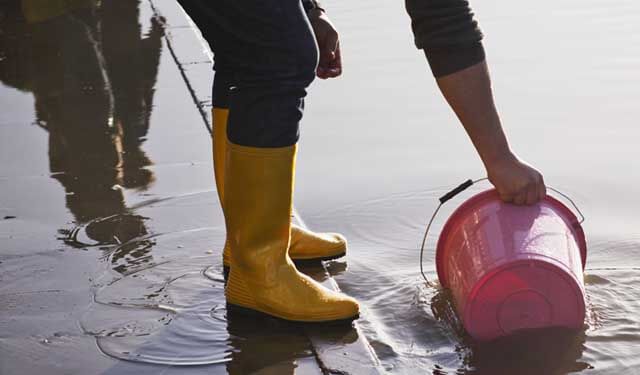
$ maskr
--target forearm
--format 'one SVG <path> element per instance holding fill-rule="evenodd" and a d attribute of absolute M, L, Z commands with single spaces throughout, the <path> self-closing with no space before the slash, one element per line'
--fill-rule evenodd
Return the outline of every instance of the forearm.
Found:
<path fill-rule="evenodd" d="M 484 164 L 489 178 L 503 201 L 518 204 L 532 204 L 544 198 L 546 192 L 542 175 L 536 170 L 522 161 L 511 151 L 506 137 L 503 131 L 493 98 L 489 74 L 481 41 L 482 35 L 473 16 L 467 0 L 406 0 L 407 11 L 411 17 L 416 46 L 424 51 L 434 76 L 442 93 L 464 127 Z"/>
<path fill-rule="evenodd" d="M 490 78 L 486 62 L 483 61 L 472 66 L 448 75 L 436 78 L 440 90 L 464 127 L 487 169 L 498 160 L 514 157 L 509 147 L 507 139 L 503 131 L 493 98 Z"/>
<path fill-rule="evenodd" d="M 481 41 L 483 37 L 467 0 L 406 0 L 407 11 L 411 17 L 416 46 L 423 49 L 432 71 L 445 98 L 462 123 L 486 166 L 493 160 L 510 155 L 507 140 L 502 130 L 493 99 L 489 75 L 485 60 L 485 52 Z"/>

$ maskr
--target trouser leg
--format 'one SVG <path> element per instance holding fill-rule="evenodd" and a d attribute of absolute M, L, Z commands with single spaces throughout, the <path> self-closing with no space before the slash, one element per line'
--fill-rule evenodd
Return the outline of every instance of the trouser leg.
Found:
<path fill-rule="evenodd" d="M 318 56 L 317 48 L 311 27 L 299 0 L 266 0 L 258 2 L 251 0 L 181 0 L 180 2 L 199 28 L 214 52 L 215 70 L 233 82 L 227 104 L 230 111 L 227 133 L 230 141 L 239 145 L 264 148 L 291 146 L 299 139 L 299 123 L 302 117 L 307 87 L 314 79 Z"/>

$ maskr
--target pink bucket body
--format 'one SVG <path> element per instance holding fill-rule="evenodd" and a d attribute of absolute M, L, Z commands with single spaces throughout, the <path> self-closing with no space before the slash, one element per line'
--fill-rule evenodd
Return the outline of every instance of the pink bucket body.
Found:
<path fill-rule="evenodd" d="M 495 190 L 489 190 L 472 197 L 460 206 L 447 221 L 439 238 L 436 253 L 437 272 L 442 286 L 451 290 L 458 315 L 468 333 L 474 338 L 480 340 L 489 340 L 508 335 L 520 330 L 551 327 L 582 328 L 585 316 L 585 299 L 583 271 L 586 260 L 586 243 L 583 230 L 574 214 L 559 201 L 549 196 L 535 206 L 517 206 L 501 202 Z"/>

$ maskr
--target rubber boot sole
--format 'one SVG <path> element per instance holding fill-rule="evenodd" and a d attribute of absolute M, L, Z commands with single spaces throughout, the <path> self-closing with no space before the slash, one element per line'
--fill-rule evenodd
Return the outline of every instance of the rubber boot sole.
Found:
<path fill-rule="evenodd" d="M 277 320 L 285 323 L 303 326 L 309 326 L 324 325 L 337 326 L 350 325 L 355 320 L 359 318 L 359 314 L 354 315 L 352 317 L 334 320 L 320 321 L 313 321 L 291 320 L 282 318 L 245 307 L 227 303 L 226 306 L 227 310 L 227 314 L 237 314 L 264 319 L 269 318 Z"/>

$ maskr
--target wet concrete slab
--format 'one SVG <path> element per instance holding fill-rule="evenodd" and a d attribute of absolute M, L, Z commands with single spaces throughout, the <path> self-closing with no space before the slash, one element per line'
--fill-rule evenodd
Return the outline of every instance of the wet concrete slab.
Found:
<path fill-rule="evenodd" d="M 153 12 L 167 21 L 165 34 L 167 46 L 184 79 L 186 85 L 205 122 L 205 126 L 210 130 L 212 102 L 211 98 L 212 72 L 213 66 L 212 53 L 198 30 L 176 1 L 170 0 L 156 0 L 150 2 Z"/>

